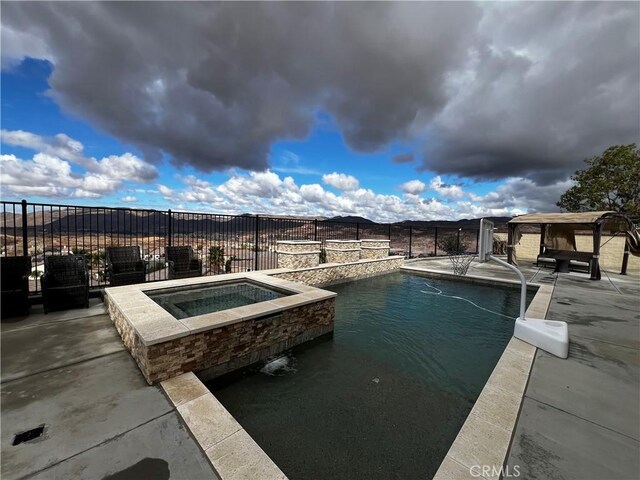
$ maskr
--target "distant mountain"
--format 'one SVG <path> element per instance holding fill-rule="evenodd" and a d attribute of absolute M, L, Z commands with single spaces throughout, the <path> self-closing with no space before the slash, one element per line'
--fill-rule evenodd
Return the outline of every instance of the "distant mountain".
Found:
<path fill-rule="evenodd" d="M 419 227 L 424 227 L 463 228 L 479 228 L 480 218 L 475 219 L 463 219 L 450 221 L 442 220 L 421 221 L 411 220 L 407 220 L 395 223 L 394 225 L 412 226 Z M 505 225 L 513 217 L 483 217 L 493 222 L 496 228 L 499 228 Z"/>
<path fill-rule="evenodd" d="M 358 216 L 336 216 L 328 219 L 328 221 L 342 222 L 347 223 L 363 223 L 372 224 L 377 223 L 368 219 Z"/>
<path fill-rule="evenodd" d="M 54 208 L 28 208 L 27 222 L 30 230 L 38 233 L 83 232 L 125 234 L 133 232 L 144 235 L 164 235 L 168 233 L 169 224 L 167 212 L 151 210 L 107 209 L 96 207 Z M 175 234 L 226 232 L 254 232 L 256 228 L 256 215 L 246 213 L 239 216 L 172 212 L 171 230 Z M 341 223 L 379 228 L 386 228 L 386 224 L 381 224 L 360 216 L 310 217 L 282 215 L 265 215 L 259 214 L 259 230 L 264 233 L 280 229 L 313 228 L 313 220 L 335 222 L 336 228 Z M 399 227 L 410 227 L 432 228 L 437 227 L 474 229 L 479 227 L 479 219 L 462 219 L 454 221 L 434 220 L 427 221 L 409 220 L 393 223 Z M 4 216 L 0 216 L 0 230 L 7 232 L 21 226 L 21 215 L 7 212 Z M 487 217 L 499 229 L 504 229 L 511 217 Z"/>

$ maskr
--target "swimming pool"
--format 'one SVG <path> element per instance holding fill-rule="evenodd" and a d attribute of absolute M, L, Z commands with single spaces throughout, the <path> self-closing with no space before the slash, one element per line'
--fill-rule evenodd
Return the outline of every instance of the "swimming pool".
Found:
<path fill-rule="evenodd" d="M 215 395 L 290 479 L 355 478 L 430 478 L 436 471 L 513 333 L 514 320 L 518 313 L 519 289 L 439 280 L 402 273 L 395 273 L 326 288 L 337 292 L 334 337 L 329 341 L 296 347 L 285 357 L 264 367 L 260 366 L 207 383 Z"/>

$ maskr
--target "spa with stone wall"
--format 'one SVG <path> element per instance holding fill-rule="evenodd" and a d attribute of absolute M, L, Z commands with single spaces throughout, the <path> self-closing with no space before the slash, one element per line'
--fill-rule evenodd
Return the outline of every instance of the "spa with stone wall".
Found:
<path fill-rule="evenodd" d="M 176 281 L 108 288 L 105 292 L 105 302 L 109 314 L 126 347 L 134 358 L 148 383 L 153 384 L 187 372 L 198 372 L 202 378 L 210 379 L 265 359 L 292 347 L 324 335 L 332 333 L 334 325 L 335 293 L 274 278 L 258 274 L 249 274 L 282 289 L 287 288 L 293 293 L 289 296 L 223 311 L 179 320 L 169 314 L 146 295 L 145 291 L 158 289 L 162 283 L 172 284 Z M 209 282 L 225 283 L 224 277 L 237 276 L 232 274 L 208 278 Z M 196 284 L 206 284 L 207 277 L 181 280 L 192 281 Z M 233 312 L 246 312 L 243 316 Z"/>

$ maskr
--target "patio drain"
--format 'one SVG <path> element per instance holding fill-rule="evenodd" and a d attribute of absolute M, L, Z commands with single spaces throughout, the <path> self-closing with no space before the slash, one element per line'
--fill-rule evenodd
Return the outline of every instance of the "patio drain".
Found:
<path fill-rule="evenodd" d="M 16 434 L 12 443 L 13 447 L 14 446 L 33 440 L 42 436 L 45 428 L 45 423 L 35 428 Z"/>

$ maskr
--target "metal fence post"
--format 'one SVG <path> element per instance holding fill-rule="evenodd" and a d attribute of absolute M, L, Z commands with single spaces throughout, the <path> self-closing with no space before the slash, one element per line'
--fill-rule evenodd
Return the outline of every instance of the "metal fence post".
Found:
<path fill-rule="evenodd" d="M 437 256 L 437 251 L 438 233 L 438 228 L 436 225 L 435 229 L 434 244 L 434 256 Z"/>
<path fill-rule="evenodd" d="M 22 209 L 22 239 L 23 255 L 26 256 L 28 255 L 28 243 L 27 220 L 27 202 L 23 199 L 21 203 Z"/>
<path fill-rule="evenodd" d="M 318 218 L 314 219 L 314 241 L 317 241 L 318 225 Z"/>
<path fill-rule="evenodd" d="M 170 248 L 172 245 L 172 212 L 170 208 L 168 211 L 168 222 L 167 239 L 167 243 Z"/>
<path fill-rule="evenodd" d="M 388 239 L 391 240 L 391 225 L 389 222 L 388 227 Z"/>
<path fill-rule="evenodd" d="M 356 240 L 360 240 L 359 226 L 359 222 L 356 222 Z"/>
<path fill-rule="evenodd" d="M 409 229 L 409 258 L 412 258 L 412 226 L 410 226 Z"/>
<path fill-rule="evenodd" d="M 460 253 L 460 234 L 462 229 L 460 228 L 458 228 L 456 244 L 456 253 Z"/>
<path fill-rule="evenodd" d="M 259 266 L 258 257 L 259 249 L 258 251 L 259 233 L 259 217 L 256 213 L 255 220 L 255 244 L 254 246 L 255 254 L 254 271 L 257 271 Z"/>

